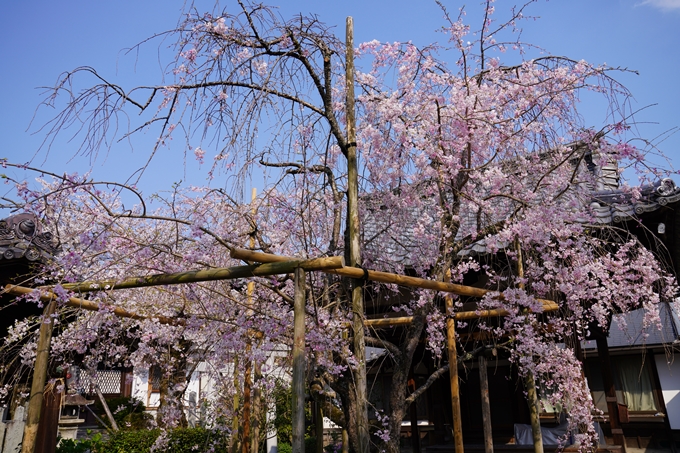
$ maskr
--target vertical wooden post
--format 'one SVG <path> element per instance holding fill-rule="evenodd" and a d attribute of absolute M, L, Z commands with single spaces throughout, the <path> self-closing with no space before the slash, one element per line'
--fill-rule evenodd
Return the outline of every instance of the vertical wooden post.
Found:
<path fill-rule="evenodd" d="M 527 392 L 527 398 L 529 407 L 533 441 L 534 445 L 534 453 L 543 453 L 543 446 L 540 422 L 539 405 L 537 392 L 534 377 L 532 373 L 528 372 L 525 378 L 525 384 Z"/>
<path fill-rule="evenodd" d="M 349 437 L 347 429 L 343 428 L 341 433 L 342 441 L 342 448 L 341 453 L 349 453 Z"/>
<path fill-rule="evenodd" d="M 490 406 L 489 390 L 486 359 L 482 352 L 479 356 L 478 362 L 479 362 L 480 385 L 481 391 L 482 413 L 483 419 L 484 441 L 485 453 L 493 453 L 493 441 Z"/>
<path fill-rule="evenodd" d="M 525 378 L 525 385 L 527 392 L 527 397 L 530 413 L 530 417 L 532 429 L 532 434 L 535 453 L 543 453 L 543 446 L 541 429 L 540 424 L 540 418 L 538 398 L 535 382 L 533 374 L 529 370 Z M 518 238 L 515 238 L 515 247 L 517 255 L 517 274 L 520 279 L 524 278 L 523 258 L 521 245 Z M 524 283 L 520 280 L 519 289 L 525 289 Z"/>
<path fill-rule="evenodd" d="M 447 293 L 445 297 L 445 306 L 447 317 L 447 343 L 449 367 L 450 378 L 451 400 L 453 424 L 453 433 L 455 449 L 455 453 L 464 453 L 462 430 L 462 417 L 460 405 L 459 384 L 457 358 L 456 336 L 455 327 L 455 321 L 452 316 L 454 312 L 453 299 L 451 295 Z M 447 270 L 446 277 L 446 282 L 450 281 L 450 270 Z"/>
<path fill-rule="evenodd" d="M 324 443 L 324 438 L 323 415 L 323 408 L 321 402 L 314 400 L 313 403 L 315 410 L 315 425 L 316 447 L 316 453 L 323 453 Z"/>
<path fill-rule="evenodd" d="M 294 338 L 292 355 L 293 359 L 292 392 L 292 409 L 293 413 L 292 420 L 292 453 L 304 453 L 305 407 L 305 398 L 304 398 L 306 366 L 305 349 L 305 293 L 306 289 L 305 278 L 305 270 L 298 268 L 295 272 L 294 305 Z"/>
<path fill-rule="evenodd" d="M 618 406 L 615 386 L 613 377 L 611 371 L 611 363 L 610 359 L 606 333 L 603 328 L 601 332 L 595 333 L 599 359 L 603 381 L 610 425 L 614 444 L 622 447 L 622 453 L 626 453 L 626 448 L 625 439 L 619 417 Z"/>
<path fill-rule="evenodd" d="M 237 371 L 239 363 L 238 356 L 234 356 L 233 373 L 233 379 L 235 392 L 233 399 L 233 415 L 231 436 L 230 443 L 231 441 L 230 449 L 232 453 L 238 453 L 239 448 L 239 427 L 240 425 L 238 413 L 240 408 L 240 398 L 239 394 L 240 390 L 240 382 L 237 376 Z"/>
<path fill-rule="evenodd" d="M 251 390 L 252 382 L 251 378 L 252 368 L 252 363 L 248 356 L 252 349 L 252 345 L 248 342 L 246 346 L 246 360 L 244 364 L 244 379 L 243 402 L 242 436 L 241 453 L 250 453 L 250 438 L 251 434 L 250 429 L 251 425 L 250 421 L 251 417 Z"/>
<path fill-rule="evenodd" d="M 63 384 L 63 380 L 57 380 L 56 382 L 47 384 L 45 388 L 41 413 L 41 417 L 36 442 L 35 451 L 43 453 L 55 453 L 57 444 L 58 424 L 60 414 L 62 393 L 56 389 Z"/>
<path fill-rule="evenodd" d="M 349 242 L 349 266 L 355 267 L 361 264 L 358 204 L 358 168 L 356 152 L 356 134 L 354 80 L 353 25 L 353 17 L 347 17 L 346 22 L 346 99 L 348 182 L 348 209 L 347 218 Z M 365 356 L 363 282 L 355 279 L 352 283 L 352 299 L 354 347 L 354 353 L 357 364 L 354 374 L 354 383 L 356 395 L 356 422 L 358 437 L 358 453 L 369 453 L 370 440 L 368 419 L 367 386 Z"/>
<path fill-rule="evenodd" d="M 263 377 L 260 362 L 254 362 L 254 379 L 256 387 L 253 391 L 253 395 L 252 402 L 253 412 L 251 449 L 251 453 L 259 453 L 259 443 L 261 431 L 261 420 L 263 415 L 262 412 L 262 402 L 261 391 L 257 384 Z"/>
<path fill-rule="evenodd" d="M 48 364 L 52 333 L 54 324 L 53 315 L 56 309 L 56 300 L 54 299 L 49 302 L 45 308 L 39 331 L 39 336 L 36 351 L 36 358 L 33 373 L 31 389 L 22 445 L 21 453 L 34 453 L 40 418 L 47 375 Z"/>
<path fill-rule="evenodd" d="M 252 350 L 252 345 L 250 335 L 250 331 L 246 340 L 244 371 L 243 413 L 243 421 L 242 444 L 241 453 L 250 453 L 251 445 L 251 412 L 252 362 L 249 356 Z M 254 281 L 249 281 L 247 285 L 247 315 L 252 317 L 252 300 L 254 289 Z M 257 192 L 257 188 L 252 188 L 251 197 L 251 203 L 252 205 L 251 212 L 254 216 L 255 212 L 254 202 Z M 253 249 L 255 244 L 254 236 L 250 237 L 250 248 Z"/>

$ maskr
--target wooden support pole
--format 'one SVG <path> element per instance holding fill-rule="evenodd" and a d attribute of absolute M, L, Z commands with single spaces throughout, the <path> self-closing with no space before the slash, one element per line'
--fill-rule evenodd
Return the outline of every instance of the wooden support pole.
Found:
<path fill-rule="evenodd" d="M 111 425 L 113 431 L 118 431 L 119 428 L 115 419 L 112 413 L 98 384 L 95 384 L 94 387 L 96 393 Z"/>
<path fill-rule="evenodd" d="M 371 281 L 432 290 L 456 294 L 461 296 L 476 297 L 480 298 L 486 295 L 490 290 L 446 282 L 437 281 L 366 269 L 353 267 L 344 267 L 335 269 L 318 269 L 323 272 L 349 278 L 360 279 L 365 278 Z M 233 249 L 229 252 L 232 258 L 239 259 L 246 261 L 266 263 L 281 262 L 295 260 L 295 257 L 283 256 L 252 251 L 244 249 Z M 535 299 L 542 303 L 545 311 L 554 311 L 560 308 L 553 300 L 542 299 Z"/>
<path fill-rule="evenodd" d="M 468 311 L 455 313 L 450 316 L 455 320 L 466 320 L 507 316 L 508 312 L 502 309 L 495 309 L 491 310 Z M 413 317 L 409 316 L 405 317 L 384 318 L 368 319 L 364 320 L 364 326 L 373 328 L 390 327 L 404 325 L 410 325 L 413 321 Z M 556 303 L 554 307 L 544 308 L 544 312 L 555 311 L 558 307 Z"/>
<path fill-rule="evenodd" d="M 22 445 L 21 453 L 34 453 L 36 442 L 47 375 L 47 371 L 49 359 L 49 353 L 54 323 L 53 315 L 56 310 L 56 298 L 52 298 L 47 304 L 43 313 L 43 317 L 39 331 L 39 336 L 36 349 L 36 358 L 33 373 L 31 389 Z"/>
<path fill-rule="evenodd" d="M 543 445 L 540 421 L 540 410 L 535 380 L 533 373 L 529 369 L 525 378 L 525 385 L 527 393 L 527 398 L 529 407 L 533 441 L 535 453 L 543 453 Z M 523 258 L 521 245 L 518 238 L 515 238 L 514 244 L 517 255 L 517 275 L 519 279 L 518 287 L 523 290 L 526 288 L 523 282 L 524 277 Z"/>
<path fill-rule="evenodd" d="M 344 268 L 344 257 L 337 257 L 325 257 L 306 260 L 295 258 L 291 260 L 282 260 L 256 265 L 241 266 L 165 274 L 159 274 L 148 276 L 133 277 L 120 280 L 94 281 L 61 285 L 64 289 L 75 292 L 89 292 L 169 285 L 252 277 L 257 276 L 267 276 L 279 274 L 291 274 L 298 268 L 308 271 L 315 271 Z"/>
<path fill-rule="evenodd" d="M 254 362 L 254 377 L 255 387 L 253 390 L 252 406 L 253 410 L 251 453 L 259 453 L 259 447 L 261 428 L 261 420 L 263 416 L 263 410 L 261 390 L 257 383 L 263 378 L 261 362 Z"/>
<path fill-rule="evenodd" d="M 251 394 L 252 380 L 251 376 L 252 370 L 252 362 L 249 360 L 248 355 L 252 350 L 252 346 L 249 342 L 246 346 L 246 361 L 244 365 L 244 380 L 243 403 L 242 430 L 242 438 L 241 453 L 250 453 L 251 423 L 250 424 L 251 416 Z"/>
<path fill-rule="evenodd" d="M 292 381 L 292 453 L 304 453 L 305 410 L 305 385 L 306 369 L 305 346 L 305 303 L 306 281 L 305 272 L 302 268 L 295 269 L 294 310 L 294 336 L 292 356 L 293 360 Z"/>
<path fill-rule="evenodd" d="M 347 221 L 349 266 L 356 267 L 361 265 L 360 244 L 360 231 L 358 201 L 358 167 L 356 149 L 356 131 L 354 81 L 354 56 L 353 17 L 346 17 L 346 89 L 347 161 L 348 174 L 347 191 Z M 358 436 L 358 453 L 369 453 L 370 443 L 368 416 L 367 385 L 365 356 L 364 319 L 363 280 L 356 279 L 351 282 L 351 294 L 353 318 L 353 351 L 357 364 L 354 370 L 354 381 L 356 408 L 355 420 Z"/>
<path fill-rule="evenodd" d="M 163 316 L 145 316 L 133 313 L 120 308 L 110 308 L 114 315 L 118 317 L 142 320 L 147 319 L 155 319 L 162 324 L 173 325 L 184 325 L 184 320 L 171 318 Z M 98 303 L 75 297 L 71 297 L 65 303 L 65 305 L 90 311 L 99 311 L 101 307 Z M 3 292 L 19 296 L 29 294 L 37 290 L 34 288 L 30 288 L 12 285 L 6 285 Z M 47 290 L 40 290 L 41 292 L 39 299 L 44 302 L 48 302 L 57 298 L 57 295 Z"/>
<path fill-rule="evenodd" d="M 234 359 L 233 370 L 234 395 L 232 401 L 233 414 L 232 425 L 232 430 L 230 440 L 230 449 L 232 453 L 239 453 L 239 439 L 240 423 L 239 419 L 240 401 L 240 382 L 237 375 L 237 371 L 239 363 L 238 356 L 237 354 Z"/>
<path fill-rule="evenodd" d="M 341 453 L 349 453 L 349 437 L 347 429 L 343 428 L 341 433 L 342 445 L 341 449 Z"/>
<path fill-rule="evenodd" d="M 447 344 L 449 367 L 452 415 L 453 421 L 453 435 L 454 439 L 455 453 L 464 453 L 462 429 L 462 414 L 460 404 L 459 384 L 457 354 L 457 345 L 455 327 L 455 320 L 449 316 L 447 320 Z M 445 307 L 447 316 L 454 312 L 453 299 L 451 295 L 446 295 L 445 300 Z M 450 271 L 447 271 L 446 279 L 450 279 Z"/>
<path fill-rule="evenodd" d="M 315 453 L 324 453 L 324 437 L 323 414 L 323 410 L 322 403 L 318 400 L 313 401 L 313 405 L 315 413 L 315 425 L 316 447 Z"/>
<path fill-rule="evenodd" d="M 538 397 L 534 377 L 532 373 L 528 372 L 525 378 L 525 385 L 527 393 L 527 399 L 529 407 L 533 441 L 534 449 L 534 453 L 544 453 L 541 429 Z"/>
<path fill-rule="evenodd" d="M 487 361 L 483 354 L 480 354 L 478 359 L 480 380 L 481 396 L 482 410 L 484 437 L 484 441 L 485 453 L 493 453 L 493 441 L 490 406 L 489 389 L 487 369 Z"/>
<path fill-rule="evenodd" d="M 242 438 L 242 453 L 250 453 L 251 445 L 251 400 L 252 378 L 252 362 L 250 358 L 252 348 L 251 335 L 246 338 L 245 352 L 244 375 L 243 410 L 243 418 L 242 423 L 243 427 Z M 247 317 L 253 316 L 253 296 L 255 283 L 252 280 L 247 283 Z M 254 202 L 256 198 L 256 188 L 252 188 L 251 197 L 251 213 L 254 219 L 256 211 L 254 207 Z M 251 234 L 250 241 L 250 248 L 254 248 L 255 242 L 254 238 Z"/>

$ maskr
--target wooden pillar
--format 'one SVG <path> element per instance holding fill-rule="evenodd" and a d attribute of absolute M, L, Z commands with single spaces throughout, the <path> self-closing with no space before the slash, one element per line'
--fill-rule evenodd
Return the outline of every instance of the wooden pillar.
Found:
<path fill-rule="evenodd" d="M 529 407 L 533 441 L 534 447 L 534 453 L 544 453 L 542 438 L 540 419 L 538 396 L 534 377 L 532 373 L 529 371 L 525 378 L 525 385 L 527 393 L 527 400 Z"/>
<path fill-rule="evenodd" d="M 619 417 L 618 408 L 615 385 L 611 371 L 611 363 L 610 359 L 606 333 L 604 332 L 599 332 L 595 334 L 604 387 L 611 430 L 614 444 L 622 447 L 622 453 L 626 453 L 625 439 Z"/>
<path fill-rule="evenodd" d="M 453 433 L 455 449 L 455 453 L 464 453 L 462 430 L 462 418 L 460 404 L 459 385 L 456 342 L 455 321 L 452 316 L 454 309 L 452 296 L 448 293 L 445 297 L 445 305 L 447 317 L 447 343 L 449 367 L 450 379 Z M 450 280 L 450 271 L 447 271 L 447 281 Z"/>
<path fill-rule="evenodd" d="M 56 309 L 56 299 L 52 299 L 47 305 L 44 311 L 42 320 L 39 331 L 39 337 L 36 350 L 36 357 L 33 375 L 27 415 L 25 426 L 21 453 L 34 453 L 43 400 L 45 385 L 47 378 L 47 372 L 52 333 L 54 323 L 52 317 Z"/>
<path fill-rule="evenodd" d="M 243 413 L 242 428 L 243 426 L 242 437 L 242 444 L 241 453 L 250 453 L 251 445 L 251 402 L 252 372 L 252 363 L 250 356 L 252 349 L 251 334 L 249 331 L 246 339 L 244 371 Z M 254 291 L 254 283 L 252 280 L 247 283 L 247 315 L 252 317 L 253 313 L 252 306 L 253 302 L 252 299 Z M 257 189 L 252 187 L 251 196 L 251 212 L 254 221 L 256 211 L 254 202 L 257 195 Z M 250 248 L 254 250 L 255 240 L 253 234 L 250 238 Z"/>
<path fill-rule="evenodd" d="M 361 264 L 358 202 L 358 168 L 356 150 L 356 132 L 355 109 L 354 80 L 353 25 L 353 17 L 347 17 L 346 22 L 346 117 L 347 129 L 348 201 L 347 224 L 349 252 L 349 266 L 356 267 Z M 356 395 L 356 410 L 355 419 L 358 437 L 358 453 L 369 453 L 370 441 L 368 414 L 366 365 L 365 359 L 363 281 L 355 279 L 352 283 L 352 299 L 354 347 L 354 354 L 357 364 L 354 373 L 354 384 Z"/>
<path fill-rule="evenodd" d="M 252 420 L 251 453 L 259 453 L 259 442 L 261 430 L 261 425 L 260 421 L 263 416 L 262 398 L 260 389 L 258 383 L 263 377 L 260 362 L 254 362 L 254 374 L 255 388 L 253 389 L 252 406 Z"/>
<path fill-rule="evenodd" d="M 347 429 L 343 428 L 341 433 L 342 441 L 342 448 L 341 453 L 349 453 L 349 437 Z"/>
<path fill-rule="evenodd" d="M 540 419 L 540 415 L 538 397 L 534 376 L 529 370 L 525 378 L 525 385 L 527 393 L 527 398 L 529 406 L 534 448 L 534 453 L 543 453 L 543 446 Z M 524 279 L 523 258 L 521 245 L 518 238 L 515 238 L 515 247 L 517 255 L 517 275 L 520 279 L 518 287 L 524 291 L 525 286 L 521 279 Z"/>
<path fill-rule="evenodd" d="M 305 346 L 305 293 L 306 289 L 305 280 L 305 271 L 298 267 L 295 271 L 294 308 L 294 337 L 292 354 L 293 358 L 292 393 L 292 410 L 293 414 L 292 419 L 292 453 L 304 453 L 305 409 L 305 381 L 306 369 Z"/>
<path fill-rule="evenodd" d="M 490 406 L 489 390 L 486 359 L 483 354 L 480 354 L 478 359 L 479 365 L 482 411 L 483 420 L 484 440 L 485 453 L 493 453 L 493 441 Z"/>
<path fill-rule="evenodd" d="M 315 410 L 315 425 L 316 447 L 316 453 L 324 453 L 324 439 L 323 416 L 323 409 L 321 401 L 315 400 L 313 403 Z"/>
<path fill-rule="evenodd" d="M 58 423 L 60 414 L 62 393 L 57 388 L 59 384 L 63 385 L 63 381 L 59 380 L 55 383 L 48 383 L 45 387 L 40 421 L 36 443 L 35 451 L 42 453 L 55 453 L 57 444 Z"/>
<path fill-rule="evenodd" d="M 233 403 L 233 411 L 232 428 L 230 440 L 231 443 L 230 448 L 231 453 L 238 453 L 239 449 L 239 431 L 240 423 L 238 414 L 240 409 L 240 382 L 237 376 L 238 368 L 239 365 L 238 356 L 234 356 L 233 373 L 234 392 Z"/>

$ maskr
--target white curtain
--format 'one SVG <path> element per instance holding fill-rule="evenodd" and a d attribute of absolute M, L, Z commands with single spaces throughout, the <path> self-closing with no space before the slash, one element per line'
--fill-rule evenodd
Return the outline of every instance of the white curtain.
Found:
<path fill-rule="evenodd" d="M 621 382 L 626 403 L 629 411 L 656 411 L 657 409 L 654 398 L 653 391 L 647 363 L 643 363 L 641 355 L 631 357 L 617 357 L 616 364 Z"/>

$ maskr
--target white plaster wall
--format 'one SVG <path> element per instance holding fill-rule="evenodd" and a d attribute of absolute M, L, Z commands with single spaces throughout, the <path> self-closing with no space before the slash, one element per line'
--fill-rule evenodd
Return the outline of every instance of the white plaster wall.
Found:
<path fill-rule="evenodd" d="M 148 392 L 148 370 L 141 370 L 135 369 L 133 376 L 131 393 L 131 397 L 140 399 L 147 406 Z"/>
<path fill-rule="evenodd" d="M 671 429 L 680 429 L 680 360 L 676 360 L 668 363 L 665 355 L 661 354 L 656 354 L 655 359 L 664 401 L 667 411 Z"/>

